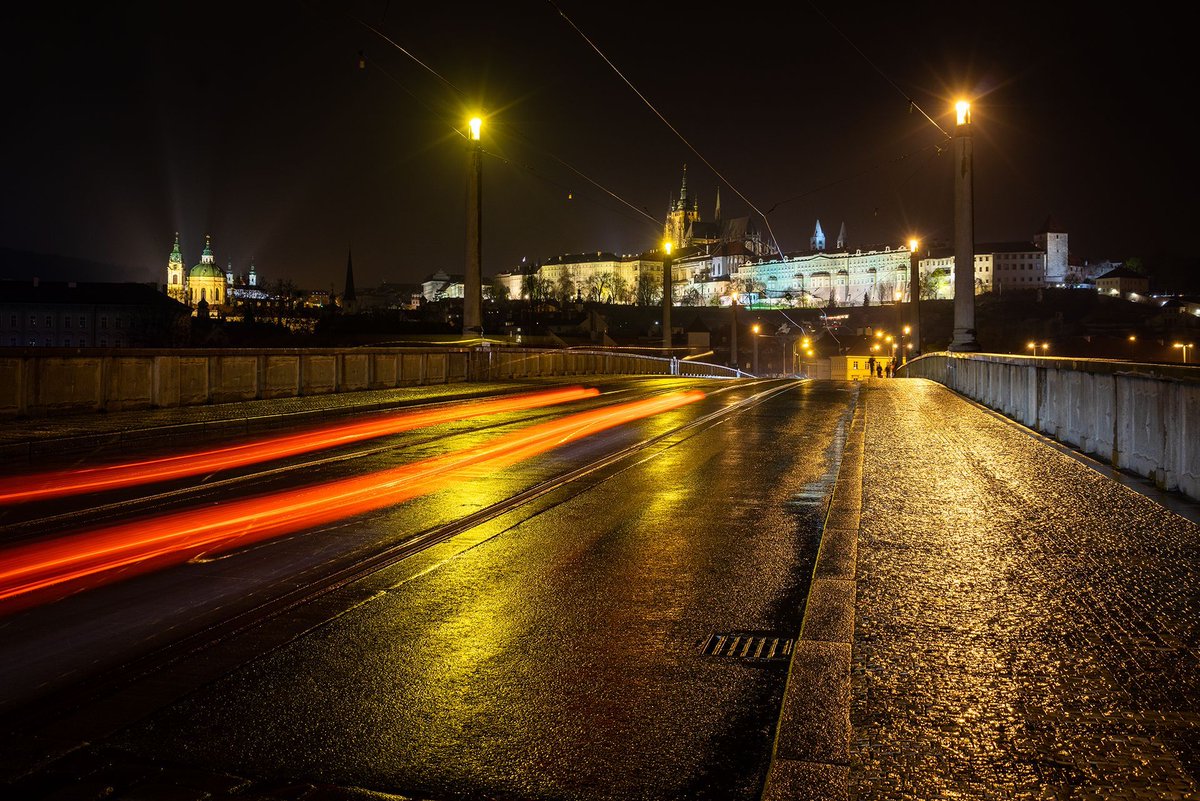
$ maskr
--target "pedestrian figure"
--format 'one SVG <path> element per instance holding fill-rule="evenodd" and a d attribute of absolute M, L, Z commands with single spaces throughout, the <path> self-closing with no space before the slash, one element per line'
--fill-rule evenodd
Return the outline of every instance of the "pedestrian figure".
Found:
<path fill-rule="evenodd" d="M 876 364 L 876 376 L 882 379 L 883 375 L 883 368 L 882 364 Z"/>
<path fill-rule="evenodd" d="M 894 361 L 889 360 L 886 365 L 886 377 L 890 378 L 894 377 Z"/>
<path fill-rule="evenodd" d="M 874 356 L 872 356 L 867 360 L 868 372 L 868 377 L 874 377 L 876 370 L 876 360 Z"/>

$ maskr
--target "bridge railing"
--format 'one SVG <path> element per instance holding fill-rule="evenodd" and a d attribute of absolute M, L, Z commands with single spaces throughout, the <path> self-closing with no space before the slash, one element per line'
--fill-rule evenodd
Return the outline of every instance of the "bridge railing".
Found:
<path fill-rule="evenodd" d="M 1200 500 L 1200 367 L 1140 363 L 1112 360 L 977 354 L 939 353 L 922 356 L 901 367 L 899 375 L 930 378 L 1007 416 L 1123 470 L 1153 479 L 1157 486 Z"/>
<path fill-rule="evenodd" d="M 607 374 L 647 375 L 732 376 L 738 372 L 722 366 L 602 350 L 554 350 L 501 347 L 368 347 L 347 349 L 158 349 L 82 350 L 45 348 L 0 349 L 0 416 L 35 416 L 44 414 L 184 406 L 471 381 L 508 380 L 513 378 Z"/>

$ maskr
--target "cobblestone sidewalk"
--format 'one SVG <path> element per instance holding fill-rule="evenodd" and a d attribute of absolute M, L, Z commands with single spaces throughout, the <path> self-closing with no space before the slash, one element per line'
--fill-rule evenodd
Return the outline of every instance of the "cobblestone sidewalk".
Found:
<path fill-rule="evenodd" d="M 861 799 L 984 799 L 1197 798 L 1200 786 L 1200 528 L 932 383 L 915 379 L 869 383 L 862 396 L 866 406 L 865 456 L 852 679 L 851 797 Z"/>

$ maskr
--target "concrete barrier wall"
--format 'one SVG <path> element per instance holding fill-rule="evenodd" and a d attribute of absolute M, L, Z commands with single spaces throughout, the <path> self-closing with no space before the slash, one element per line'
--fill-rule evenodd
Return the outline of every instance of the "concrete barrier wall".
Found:
<path fill-rule="evenodd" d="M 1118 361 L 973 354 L 930 354 L 914 360 L 901 368 L 900 375 L 932 379 L 1034 429 L 1130 472 L 1153 479 L 1162 489 L 1177 490 L 1193 499 L 1200 499 L 1200 367 L 1142 364 Z"/>
<path fill-rule="evenodd" d="M 17 416 L 181 406 L 468 381 L 497 381 L 528 377 L 605 374 L 680 374 L 694 376 L 729 376 L 733 372 L 721 366 L 599 351 L 575 351 L 502 348 L 361 348 L 350 350 L 324 349 L 294 350 L 120 350 L 81 355 L 76 351 L 44 349 L 0 349 L 0 415 Z"/>

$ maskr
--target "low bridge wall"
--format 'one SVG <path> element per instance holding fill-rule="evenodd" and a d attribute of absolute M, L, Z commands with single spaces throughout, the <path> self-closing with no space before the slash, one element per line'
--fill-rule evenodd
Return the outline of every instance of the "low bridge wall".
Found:
<path fill-rule="evenodd" d="M 93 352 L 62 349 L 0 349 L 0 416 L 29 416 L 86 411 L 107 411 L 193 405 L 470 381 L 504 380 L 524 377 L 614 374 L 735 375 L 735 371 L 720 366 L 601 351 L 504 348 L 368 348 L 340 349 L 100 350 Z"/>
<path fill-rule="evenodd" d="M 1193 499 L 1200 499 L 1200 367 L 1143 364 L 1120 361 L 976 354 L 939 353 L 919 357 L 900 369 L 899 375 L 930 378 L 1023 424 L 1123 469 L 1152 479 L 1160 488 L 1179 491 Z"/>

